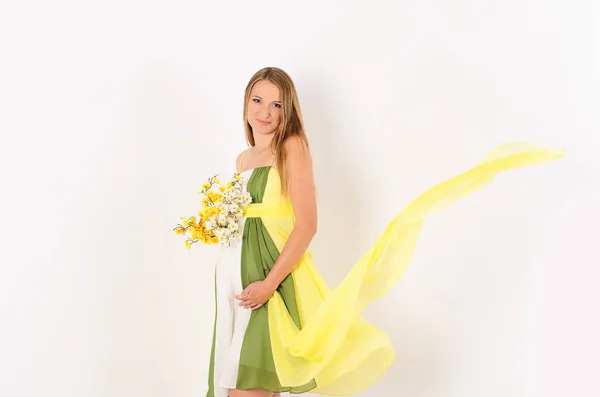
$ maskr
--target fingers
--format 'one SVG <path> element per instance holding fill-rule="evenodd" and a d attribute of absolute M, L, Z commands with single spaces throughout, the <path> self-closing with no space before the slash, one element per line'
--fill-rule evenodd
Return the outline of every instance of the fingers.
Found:
<path fill-rule="evenodd" d="M 243 292 L 239 295 L 235 295 L 235 298 L 239 300 L 238 306 L 243 306 L 245 307 L 254 303 L 252 303 L 250 295 Z"/>
<path fill-rule="evenodd" d="M 235 295 L 235 298 L 241 300 L 242 300 L 248 296 L 249 294 L 249 290 L 245 289 L 238 295 Z"/>
<path fill-rule="evenodd" d="M 247 300 L 240 302 L 239 306 L 246 308 L 253 308 L 258 305 L 263 305 L 249 300 Z"/>
<path fill-rule="evenodd" d="M 240 294 L 235 296 L 235 299 L 242 300 L 240 301 L 245 301 L 249 299 L 250 295 L 244 292 L 243 292 Z"/>
<path fill-rule="evenodd" d="M 246 308 L 251 308 L 249 309 L 255 310 L 263 306 L 265 304 L 263 303 L 259 303 L 253 302 L 249 300 L 241 300 L 243 301 L 239 303 L 238 306 Z"/>
<path fill-rule="evenodd" d="M 252 301 L 252 297 L 250 296 L 251 292 L 250 287 L 246 287 L 248 288 L 244 290 L 238 295 L 234 295 L 236 299 L 240 300 L 238 306 L 255 310 L 263 306 L 265 304 L 263 303 L 257 303 Z"/>
<path fill-rule="evenodd" d="M 239 300 L 247 300 L 249 297 L 251 290 L 250 286 L 247 287 L 247 288 L 242 291 L 239 295 L 235 295 L 235 298 Z"/>
<path fill-rule="evenodd" d="M 251 301 L 247 300 L 243 300 L 237 305 L 243 307 L 247 307 L 253 304 Z"/>

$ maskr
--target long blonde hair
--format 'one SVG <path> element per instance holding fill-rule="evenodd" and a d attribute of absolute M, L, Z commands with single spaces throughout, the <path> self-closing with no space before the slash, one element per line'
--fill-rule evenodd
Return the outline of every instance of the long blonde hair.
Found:
<path fill-rule="evenodd" d="M 294 135 L 299 137 L 304 143 L 307 151 L 309 146 L 296 89 L 291 77 L 282 69 L 275 67 L 265 67 L 254 74 L 251 78 L 245 90 L 243 116 L 246 139 L 251 146 L 255 146 L 255 142 L 251 127 L 248 122 L 247 113 L 248 105 L 252 89 L 257 82 L 263 80 L 267 80 L 278 87 L 280 94 L 282 106 L 280 124 L 275 132 L 271 142 L 271 149 L 275 154 L 275 163 L 280 174 L 282 192 L 285 196 L 289 196 L 289 180 L 287 162 L 287 154 L 284 148 L 284 143 L 287 138 Z"/>

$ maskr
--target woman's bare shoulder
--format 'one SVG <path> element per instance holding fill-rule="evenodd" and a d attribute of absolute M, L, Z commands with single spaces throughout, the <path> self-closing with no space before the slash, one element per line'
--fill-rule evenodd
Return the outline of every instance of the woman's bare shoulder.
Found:
<path fill-rule="evenodd" d="M 308 148 L 307 143 L 299 136 L 296 135 L 288 137 L 284 142 L 284 145 L 288 151 L 304 151 Z"/>

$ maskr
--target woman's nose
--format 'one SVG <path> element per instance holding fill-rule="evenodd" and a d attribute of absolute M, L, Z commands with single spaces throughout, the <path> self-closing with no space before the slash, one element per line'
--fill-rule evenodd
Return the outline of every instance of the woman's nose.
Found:
<path fill-rule="evenodd" d="M 270 107 L 268 106 L 263 106 L 260 111 L 260 115 L 264 117 L 268 117 L 270 114 Z"/>

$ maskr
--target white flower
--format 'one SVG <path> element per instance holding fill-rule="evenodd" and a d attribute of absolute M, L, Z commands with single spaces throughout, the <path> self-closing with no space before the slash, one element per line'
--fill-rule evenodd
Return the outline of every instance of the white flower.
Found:
<path fill-rule="evenodd" d="M 252 202 L 252 198 L 249 192 L 246 191 L 247 182 L 243 177 L 239 176 L 239 178 L 235 177 L 230 180 L 223 183 L 215 183 L 213 190 L 220 191 L 219 187 L 230 185 L 231 187 L 226 188 L 221 192 L 223 201 L 216 205 L 212 204 L 208 204 L 208 206 L 218 209 L 219 215 L 212 215 L 204 224 L 205 229 L 212 231 L 222 245 L 228 246 L 233 242 L 241 238 L 240 226 L 239 222 L 243 219 L 244 207 Z"/>

